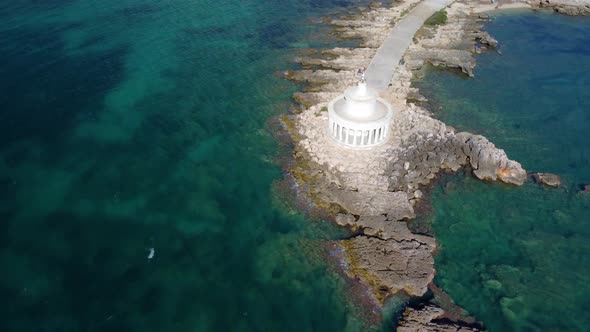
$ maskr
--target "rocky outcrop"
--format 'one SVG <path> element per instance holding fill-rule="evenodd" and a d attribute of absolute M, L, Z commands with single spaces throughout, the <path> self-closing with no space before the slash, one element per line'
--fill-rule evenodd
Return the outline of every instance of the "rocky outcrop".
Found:
<path fill-rule="evenodd" d="M 419 0 L 409 0 L 404 2 L 394 2 L 394 7 L 379 6 L 328 22 L 334 27 L 333 34 L 340 38 L 361 38 L 361 48 L 335 48 L 318 52 L 308 52 L 295 60 L 303 69 L 284 72 L 285 77 L 306 86 L 293 97 L 303 106 L 300 112 L 283 118 L 285 125 L 290 131 L 295 143 L 295 161 L 290 172 L 299 184 L 298 188 L 319 206 L 330 212 L 338 224 L 353 230 L 351 238 L 340 241 L 348 261 L 348 272 L 371 286 L 376 298 L 382 301 L 392 294 L 401 291 L 418 296 L 423 295 L 434 277 L 433 256 L 436 246 L 433 237 L 411 233 L 406 222 L 415 217 L 414 205 L 425 195 L 422 191 L 440 172 L 453 172 L 463 168 L 471 169 L 475 177 L 488 181 L 498 181 L 521 186 L 528 176 L 520 163 L 510 159 L 504 151 L 482 136 L 463 132 L 457 132 L 432 116 L 429 111 L 414 103 L 425 99 L 410 81 L 428 63 L 435 65 L 457 68 L 471 76 L 475 67 L 475 54 L 497 47 L 497 40 L 481 30 L 483 17 L 475 12 L 492 9 L 496 6 L 473 1 L 457 1 L 447 8 L 448 23 L 436 28 L 424 28 L 415 36 L 414 43 L 408 50 L 389 87 L 380 96 L 391 103 L 396 112 L 390 128 L 390 135 L 385 143 L 370 150 L 344 149 L 327 136 L 327 103 L 357 81 L 357 69 L 367 66 L 395 22 L 417 4 Z M 477 329 L 446 321 L 438 307 L 429 306 L 419 309 L 407 309 L 400 325 L 400 331 L 475 331 Z M 523 3 L 502 3 L 502 8 Z"/>
<path fill-rule="evenodd" d="M 475 327 L 463 326 L 463 324 L 456 323 L 449 321 L 440 320 L 444 313 L 442 309 L 432 305 L 427 305 L 418 309 L 410 308 L 406 308 L 401 319 L 398 324 L 397 332 L 467 332 L 482 331 Z"/>
<path fill-rule="evenodd" d="M 434 247 L 434 242 L 431 237 L 412 233 L 408 228 L 406 221 L 394 221 L 387 219 L 387 217 L 383 215 L 373 216 L 362 216 L 357 219 L 356 217 L 350 214 L 344 214 L 340 213 L 335 218 L 338 225 L 351 228 L 356 231 L 371 237 L 375 237 L 384 240 L 406 241 L 408 240 L 415 239 L 420 242 L 429 243 Z"/>
<path fill-rule="evenodd" d="M 470 76 L 474 76 L 473 71 L 476 65 L 475 54 L 479 53 L 486 48 L 495 48 L 498 42 L 487 33 L 481 30 L 483 18 L 478 15 L 472 15 L 470 5 L 457 2 L 447 8 L 448 22 L 441 27 L 425 26 L 417 33 L 414 44 L 410 46 L 405 56 L 412 70 L 420 69 L 427 63 L 436 66 L 441 66 L 460 69 L 464 73 Z"/>
<path fill-rule="evenodd" d="M 335 33 L 345 37 L 351 33 L 363 39 L 363 47 L 356 49 L 336 48 L 319 52 L 319 58 L 309 54 L 295 59 L 305 69 L 285 72 L 285 77 L 309 85 L 294 97 L 305 105 L 301 113 L 285 118 L 295 140 L 295 162 L 292 173 L 301 185 L 301 189 L 318 205 L 333 213 L 338 224 L 349 228 L 358 235 L 341 243 L 346 249 L 352 273 L 371 285 L 377 298 L 383 300 L 389 295 L 402 290 L 412 295 L 423 295 L 434 276 L 433 257 L 435 242 L 432 237 L 414 234 L 409 231 L 406 221 L 415 217 L 414 204 L 424 196 L 420 188 L 430 183 L 442 171 L 452 172 L 468 166 L 477 178 L 520 185 L 526 180 L 526 173 L 518 162 L 510 160 L 504 152 L 482 136 L 468 133 L 456 133 L 454 129 L 433 118 L 427 110 L 407 102 L 409 97 L 420 98 L 419 91 L 411 86 L 414 64 L 421 62 L 438 62 L 464 69 L 468 72 L 473 69 L 475 44 L 495 46 L 495 41 L 488 35 L 478 31 L 478 18 L 469 15 L 470 7 L 459 3 L 448 9 L 449 23 L 419 38 L 405 55 L 406 64 L 399 66 L 390 87 L 380 95 L 389 101 L 396 111 L 390 129 L 390 135 L 385 143 L 370 150 L 344 149 L 327 136 L 328 115 L 325 109 L 327 102 L 356 82 L 358 67 L 366 67 L 391 25 L 391 20 L 401 17 L 413 2 L 409 1 L 392 8 L 382 8 L 362 13 L 355 17 L 331 21 L 339 27 Z M 379 17 L 390 19 L 386 25 Z"/>
<path fill-rule="evenodd" d="M 421 296 L 426 292 L 428 285 L 434 277 L 434 260 L 432 254 L 435 246 L 433 238 L 421 236 L 415 236 L 408 230 L 404 222 L 392 227 L 405 228 L 405 235 L 399 234 L 387 240 L 375 237 L 358 236 L 346 241 L 344 245 L 350 252 L 352 272 L 365 278 L 373 287 L 379 298 L 404 290 L 408 295 Z"/>
<path fill-rule="evenodd" d="M 318 55 L 325 58 L 320 58 L 308 56 L 295 58 L 295 62 L 307 67 L 340 70 L 351 70 L 355 71 L 359 68 L 367 66 L 367 59 L 371 59 L 377 50 L 374 48 L 356 48 L 352 49 L 346 48 L 333 48 L 335 49 L 324 50 Z"/>
<path fill-rule="evenodd" d="M 335 19 L 330 19 L 327 23 L 334 27 L 333 34 L 337 37 L 343 39 L 360 39 L 360 47 L 364 47 L 376 49 L 380 46 L 389 33 L 393 24 L 406 14 L 416 5 L 421 1 L 419 0 L 407 0 L 402 2 L 394 2 L 393 7 L 385 6 L 377 7 L 373 6 L 372 10 L 363 11 L 346 17 Z"/>
<path fill-rule="evenodd" d="M 401 191 L 394 192 L 386 191 L 380 191 L 377 196 L 372 192 L 365 192 L 364 189 L 355 191 L 351 190 L 340 190 L 333 192 L 330 197 L 326 196 L 323 199 L 328 199 L 333 203 L 337 204 L 342 207 L 351 214 L 362 216 L 367 216 L 386 215 L 392 220 L 413 219 L 415 216 L 412 206 L 409 202 L 408 193 Z"/>
<path fill-rule="evenodd" d="M 429 63 L 437 67 L 458 68 L 464 73 L 470 76 L 474 76 L 473 71 L 476 65 L 476 62 L 472 55 L 472 53 L 466 50 L 448 49 L 422 49 L 418 50 L 411 50 L 408 54 L 408 58 L 416 59 L 409 62 L 413 69 L 420 69 L 425 63 Z"/>
<path fill-rule="evenodd" d="M 520 186 L 524 183 L 527 177 L 526 171 L 522 168 L 521 164 L 508 158 L 504 150 L 496 148 L 494 144 L 481 135 L 474 135 L 469 133 L 461 132 L 456 135 L 459 144 L 462 145 L 463 152 L 468 156 L 470 165 L 473 169 L 473 174 L 480 179 L 493 181 L 498 180 L 503 182 Z"/>
<path fill-rule="evenodd" d="M 532 173 L 531 176 L 536 183 L 545 185 L 551 187 L 558 188 L 561 184 L 561 178 L 557 175 L 549 173 Z"/>
<path fill-rule="evenodd" d="M 534 8 L 549 8 L 557 12 L 568 15 L 590 15 L 590 0 L 533 0 L 527 2 Z"/>

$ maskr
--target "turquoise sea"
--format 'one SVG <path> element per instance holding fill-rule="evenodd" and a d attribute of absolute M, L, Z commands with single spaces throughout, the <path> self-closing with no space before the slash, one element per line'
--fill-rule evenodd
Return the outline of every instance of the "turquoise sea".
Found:
<path fill-rule="evenodd" d="M 344 235 L 326 222 L 308 219 L 290 207 L 280 162 L 291 152 L 279 142 L 273 118 L 288 111 L 294 86 L 275 73 L 288 68 L 297 49 L 325 46 L 327 29 L 317 24 L 319 16 L 367 3 L 353 0 L 138 1 L 47 0 L 6 2 L 0 5 L 0 282 L 0 331 L 364 331 L 372 327 L 361 307 L 349 295 L 350 286 L 326 259 L 326 240 Z M 590 182 L 589 142 L 590 116 L 590 36 L 588 19 L 529 13 L 525 15 L 500 15 L 486 28 L 501 41 L 503 56 L 490 52 L 479 57 L 476 78 L 466 80 L 445 72 L 431 72 L 420 86 L 440 109 L 436 115 L 454 127 L 484 134 L 529 170 L 560 173 L 565 186 L 554 191 L 530 183 L 521 188 L 485 184 L 468 177 L 450 177 L 434 190 L 432 221 L 441 249 L 437 259 L 438 283 L 492 331 L 584 331 L 590 322 L 585 310 L 589 306 L 590 196 L 578 193 L 578 185 Z"/>
<path fill-rule="evenodd" d="M 138 1 L 45 0 L 41 1 L 3 1 L 0 5 L 0 274 L 0 332 L 55 331 L 365 331 L 363 316 L 346 294 L 346 283 L 325 260 L 325 241 L 342 235 L 325 222 L 307 220 L 288 206 L 280 195 L 283 173 L 278 161 L 291 152 L 278 142 L 272 118 L 289 110 L 291 94 L 297 88 L 274 73 L 292 66 L 290 62 L 298 49 L 323 45 L 327 41 L 317 37 L 317 17 L 363 3 L 355 0 L 264 0 Z"/>
<path fill-rule="evenodd" d="M 440 249 L 436 258 L 437 284 L 449 293 L 457 303 L 483 322 L 490 332 L 515 331 L 589 331 L 590 320 L 590 193 L 580 193 L 580 185 L 590 183 L 590 18 L 570 17 L 544 12 L 525 11 L 496 14 L 486 28 L 500 43 L 501 55 L 491 51 L 479 56 L 475 79 L 467 79 L 445 71 L 431 71 L 418 85 L 431 101 L 436 116 L 457 129 L 479 133 L 487 137 L 530 172 L 550 172 L 562 176 L 563 186 L 558 189 L 549 189 L 530 182 L 519 188 L 496 184 L 489 184 L 461 175 L 446 178 L 434 191 L 432 198 L 434 214 L 431 221 Z"/>

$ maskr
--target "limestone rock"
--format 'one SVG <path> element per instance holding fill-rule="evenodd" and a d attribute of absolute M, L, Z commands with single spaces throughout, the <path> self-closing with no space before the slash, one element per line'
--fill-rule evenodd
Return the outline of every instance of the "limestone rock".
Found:
<path fill-rule="evenodd" d="M 358 236 L 348 240 L 347 246 L 352 254 L 351 265 L 355 269 L 359 269 L 366 272 L 370 277 L 369 283 L 373 283 L 374 288 L 387 291 L 392 294 L 402 290 L 413 296 L 422 296 L 427 290 L 427 286 L 434 278 L 434 260 L 432 254 L 434 246 L 430 244 L 421 242 L 415 238 L 399 241 L 394 239 L 384 240 L 373 237 Z"/>
<path fill-rule="evenodd" d="M 475 135 L 464 132 L 460 132 L 456 136 L 462 146 L 463 151 L 468 158 L 473 170 L 474 175 L 480 179 L 493 181 L 500 180 L 506 183 L 517 185 L 519 186 L 523 184 L 527 176 L 526 171 L 522 168 L 521 164 L 508 158 L 504 150 L 496 148 L 494 144 L 481 135 Z"/>
<path fill-rule="evenodd" d="M 295 92 L 293 95 L 293 100 L 304 107 L 308 107 L 311 105 L 315 105 L 325 101 L 327 97 L 336 97 L 339 94 L 335 93 L 327 96 L 327 93 L 315 92 Z"/>
<path fill-rule="evenodd" d="M 433 248 L 436 246 L 434 239 L 431 237 L 412 233 L 409 229 L 406 222 L 400 221 L 394 221 L 388 220 L 383 216 L 377 216 L 369 217 L 361 216 L 355 225 L 358 227 L 363 229 L 363 233 L 369 236 L 376 237 L 384 240 L 388 240 L 392 239 L 399 242 L 415 240 L 421 243 L 425 243 Z"/>
<path fill-rule="evenodd" d="M 498 41 L 489 34 L 488 32 L 483 31 L 479 33 L 478 33 L 476 38 L 480 41 L 481 44 L 484 44 L 489 46 L 493 48 L 496 48 L 498 44 Z"/>
<path fill-rule="evenodd" d="M 335 222 L 339 225 L 345 227 L 351 227 L 355 225 L 356 223 L 355 217 L 351 214 L 347 214 L 339 213 L 335 218 Z"/>
<path fill-rule="evenodd" d="M 417 190 L 414 193 L 414 197 L 415 199 L 419 199 L 423 198 L 424 194 L 421 192 L 423 191 Z"/>
<path fill-rule="evenodd" d="M 388 239 L 387 235 L 384 234 L 385 230 L 390 224 L 384 215 L 380 215 L 378 216 L 361 216 L 358 221 L 357 226 L 362 229 L 363 234 L 370 236 L 378 237 L 384 239 Z"/>
<path fill-rule="evenodd" d="M 560 13 L 568 15 L 590 15 L 590 0 L 530 0 L 529 3 L 531 6 L 539 8 L 550 8 Z"/>
<path fill-rule="evenodd" d="M 473 71 L 475 69 L 476 63 L 471 52 L 466 50 L 452 50 L 433 48 L 434 49 L 413 50 L 408 53 L 408 57 L 412 58 L 413 60 L 418 59 L 422 61 L 428 62 L 435 66 L 442 66 L 450 68 L 458 68 L 466 74 L 470 76 L 474 76 Z"/>
<path fill-rule="evenodd" d="M 444 321 L 435 321 L 442 317 L 444 313 L 441 308 L 431 305 L 427 305 L 420 309 L 406 308 L 401 319 L 398 324 L 397 332 L 469 332 L 482 331 L 473 327 L 462 326 L 456 323 Z"/>
<path fill-rule="evenodd" d="M 502 167 L 498 170 L 498 177 L 502 182 L 519 186 L 523 185 L 527 177 L 527 172 L 522 168 L 521 164 L 515 161 L 511 160 L 506 160 L 506 166 Z"/>
<path fill-rule="evenodd" d="M 550 187 L 554 187 L 556 188 L 560 186 L 561 184 L 561 178 L 557 175 L 549 173 L 534 173 L 533 172 L 532 177 L 536 183 L 543 184 Z"/>
<path fill-rule="evenodd" d="M 388 194 L 389 203 L 388 208 L 386 213 L 388 220 L 398 220 L 413 219 L 415 216 L 414 210 L 411 204 L 410 204 L 408 196 L 406 192 L 399 191 Z"/>
<path fill-rule="evenodd" d="M 395 192 L 386 191 L 378 192 L 372 192 L 347 190 L 333 191 L 330 200 L 346 209 L 350 213 L 355 215 L 372 216 L 387 214 L 389 220 L 398 220 L 414 218 L 415 214 L 413 208 L 410 203 L 406 192 L 399 191 Z"/>

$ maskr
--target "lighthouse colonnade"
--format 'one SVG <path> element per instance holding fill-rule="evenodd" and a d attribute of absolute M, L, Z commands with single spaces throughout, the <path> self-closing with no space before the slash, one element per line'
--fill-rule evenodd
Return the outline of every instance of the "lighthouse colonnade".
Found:
<path fill-rule="evenodd" d="M 348 121 L 342 121 L 332 120 L 329 126 L 329 130 L 332 137 L 339 142 L 346 145 L 356 147 L 367 147 L 379 144 L 387 137 L 388 131 L 388 123 L 378 124 L 373 124 L 365 126 L 357 124 L 346 123 Z"/>
<path fill-rule="evenodd" d="M 338 143 L 351 148 L 359 148 L 372 147 L 385 142 L 389 132 L 389 128 L 394 112 L 389 103 L 383 99 L 378 97 L 377 93 L 374 89 L 368 88 L 363 78 L 358 85 L 348 88 L 345 92 L 328 103 L 328 113 L 327 134 Z"/>

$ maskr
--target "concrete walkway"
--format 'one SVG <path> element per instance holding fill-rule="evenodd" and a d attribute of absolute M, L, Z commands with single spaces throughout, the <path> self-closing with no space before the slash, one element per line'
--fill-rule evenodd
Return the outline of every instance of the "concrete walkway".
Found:
<path fill-rule="evenodd" d="M 368 85 L 380 91 L 387 88 L 403 55 L 412 42 L 412 38 L 428 18 L 438 11 L 446 7 L 455 0 L 424 0 L 415 7 L 396 24 L 384 42 L 377 51 L 366 71 L 366 76 Z"/>

